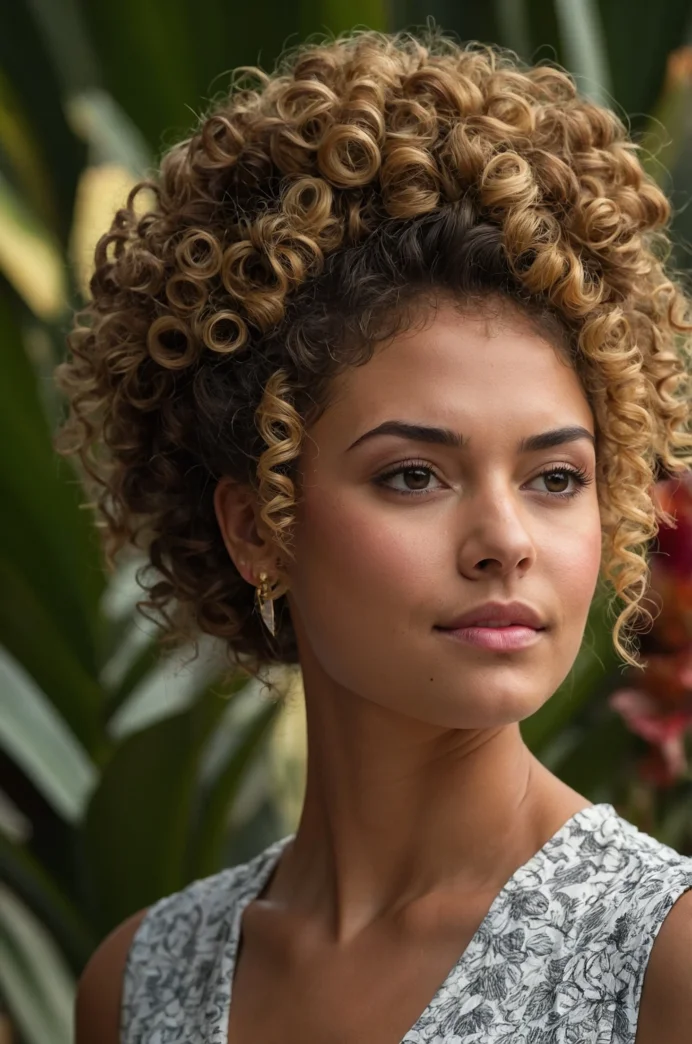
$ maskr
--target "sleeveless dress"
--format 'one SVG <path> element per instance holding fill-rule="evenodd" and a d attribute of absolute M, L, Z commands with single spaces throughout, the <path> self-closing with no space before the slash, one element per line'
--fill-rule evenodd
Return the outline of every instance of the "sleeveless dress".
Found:
<path fill-rule="evenodd" d="M 692 861 L 634 827 L 609 804 L 601 802 L 574 814 L 544 846 L 512 875 L 496 897 L 476 933 L 401 1044 L 634 1044 L 644 975 L 655 937 L 675 901 L 692 885 Z M 126 959 L 121 1010 L 121 1044 L 226 1044 L 233 971 L 244 908 L 261 893 L 292 834 L 273 843 L 248 862 L 195 882 L 153 904 L 138 927 Z"/>

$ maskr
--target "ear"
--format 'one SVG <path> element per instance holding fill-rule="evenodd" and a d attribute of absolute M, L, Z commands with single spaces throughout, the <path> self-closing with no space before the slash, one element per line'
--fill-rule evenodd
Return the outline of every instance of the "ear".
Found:
<path fill-rule="evenodd" d="M 268 528 L 261 518 L 256 493 L 248 486 L 225 476 L 219 480 L 214 493 L 214 508 L 219 527 L 228 553 L 239 572 L 248 583 L 255 585 L 260 572 L 269 569 L 274 560 L 276 551 Z"/>

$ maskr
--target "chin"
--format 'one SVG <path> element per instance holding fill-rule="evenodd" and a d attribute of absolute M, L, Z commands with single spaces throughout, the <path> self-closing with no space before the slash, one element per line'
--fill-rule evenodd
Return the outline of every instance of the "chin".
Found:
<path fill-rule="evenodd" d="M 427 704 L 425 717 L 430 720 L 432 711 L 435 715 L 435 723 L 444 727 L 463 729 L 492 729 L 520 722 L 537 712 L 549 699 L 554 689 L 538 683 L 534 672 L 531 677 L 511 679 L 485 679 L 480 683 L 466 685 L 461 692 L 458 687 L 448 693 L 443 701 L 439 697 Z"/>

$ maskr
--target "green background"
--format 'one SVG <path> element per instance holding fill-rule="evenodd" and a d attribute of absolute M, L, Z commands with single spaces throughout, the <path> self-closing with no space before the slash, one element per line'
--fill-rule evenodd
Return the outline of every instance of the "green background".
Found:
<path fill-rule="evenodd" d="M 116 4 L 77 0 L 3 0 L 0 12 L 0 621 L 0 998 L 20 1040 L 30 1044 L 65 1044 L 71 1039 L 74 984 L 93 948 L 123 917 L 187 882 L 247 857 L 295 826 L 303 783 L 304 755 L 300 696 L 295 677 L 276 678 L 294 695 L 282 702 L 243 676 L 223 681 L 218 648 L 206 641 L 195 664 L 161 654 L 155 636 L 135 614 L 137 561 L 124 558 L 113 577 L 105 569 L 96 532 L 74 472 L 51 448 L 62 407 L 52 381 L 73 310 L 80 306 L 87 271 L 78 247 L 106 228 L 111 202 L 125 183 L 152 168 L 163 150 L 188 133 L 211 100 L 227 89 L 233 67 L 258 63 L 269 70 L 279 53 L 310 35 L 362 26 L 384 30 L 420 26 L 430 19 L 461 38 L 508 45 L 527 61 L 555 60 L 574 72 L 583 92 L 619 111 L 643 146 L 643 161 L 673 199 L 677 265 L 689 268 L 692 94 L 691 7 L 686 0 L 498 0 L 430 3 L 376 0 L 230 3 L 213 0 L 121 0 Z M 580 659 L 560 692 L 523 727 L 527 742 L 550 768 L 594 801 L 612 800 L 657 836 L 683 849 L 690 844 L 689 780 L 662 795 L 643 788 L 633 767 L 642 747 L 603 699 L 622 679 L 613 654 L 605 601 L 595 602 Z"/>

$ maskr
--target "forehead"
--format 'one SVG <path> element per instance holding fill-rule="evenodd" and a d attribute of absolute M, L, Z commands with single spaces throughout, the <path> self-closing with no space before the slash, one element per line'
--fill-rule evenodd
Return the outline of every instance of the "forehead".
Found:
<path fill-rule="evenodd" d="M 590 426 L 591 411 L 577 374 L 566 360 L 564 351 L 552 343 L 527 317 L 511 307 L 481 311 L 461 310 L 452 303 L 443 302 L 406 330 L 377 348 L 372 359 L 362 366 L 353 367 L 335 379 L 329 408 L 315 427 L 323 431 L 345 429 L 357 433 L 380 421 L 394 417 L 434 423 L 444 422 L 469 434 L 474 427 L 482 427 L 488 422 L 528 433 L 567 419 Z"/>

